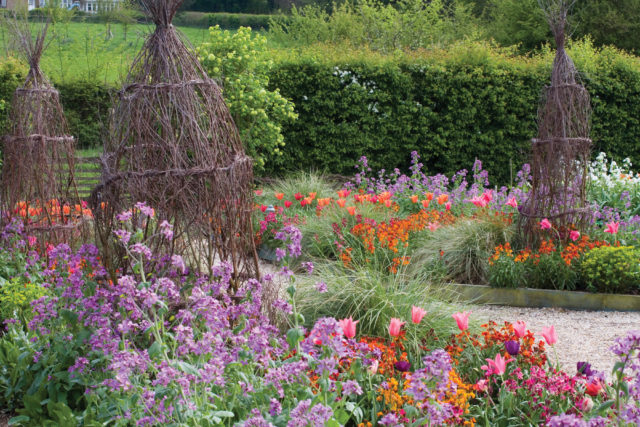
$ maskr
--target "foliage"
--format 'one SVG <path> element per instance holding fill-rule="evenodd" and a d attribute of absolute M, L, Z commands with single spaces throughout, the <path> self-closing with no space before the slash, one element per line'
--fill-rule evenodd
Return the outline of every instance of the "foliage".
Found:
<path fill-rule="evenodd" d="M 589 251 L 584 257 L 581 264 L 581 271 L 582 277 L 586 284 L 588 290 L 596 292 L 609 293 L 637 293 L 640 289 L 640 255 L 637 248 L 625 246 L 620 247 L 602 247 Z"/>
<path fill-rule="evenodd" d="M 23 83 L 27 70 L 26 66 L 17 59 L 11 56 L 1 59 L 0 60 L 0 100 L 4 108 L 0 108 L 0 131 L 4 131 L 6 124 L 9 107 L 15 90 Z"/>
<path fill-rule="evenodd" d="M 250 14 L 238 13 L 212 13 L 190 12 L 182 12 L 175 17 L 174 21 L 176 25 L 197 27 L 202 28 L 209 28 L 217 25 L 223 29 L 236 30 L 242 27 L 249 27 L 254 30 L 268 30 L 271 15 Z"/>
<path fill-rule="evenodd" d="M 486 32 L 488 36 L 493 38 L 502 45 L 507 46 L 518 44 L 522 51 L 531 51 L 539 48 L 552 39 L 550 29 L 543 12 L 537 0 L 489 0 L 485 10 L 485 18 L 487 22 Z"/>
<path fill-rule="evenodd" d="M 245 146 L 247 154 L 253 158 L 258 171 L 262 170 L 267 162 L 271 162 L 282 154 L 282 148 L 285 144 L 282 132 L 282 125 L 297 118 L 293 104 L 281 95 L 278 89 L 268 90 L 270 70 L 274 64 L 268 57 L 266 51 L 266 37 L 252 33 L 251 29 L 242 27 L 233 34 L 217 26 L 210 28 L 210 39 L 198 47 L 197 51 L 199 59 L 205 67 L 210 77 L 220 79 L 223 90 L 223 95 Z"/>
<path fill-rule="evenodd" d="M 373 169 L 401 167 L 407 163 L 409 152 L 416 150 L 422 153 L 426 170 L 450 175 L 481 158 L 497 184 L 509 183 L 515 174 L 508 165 L 520 165 L 527 159 L 531 136 L 535 134 L 535 118 L 540 88 L 547 83 L 553 52 L 546 51 L 532 59 L 519 57 L 485 44 L 462 43 L 442 51 L 433 50 L 428 53 L 385 55 L 353 50 L 345 46 L 337 48 L 322 45 L 295 51 L 291 54 L 282 52 L 271 75 L 270 86 L 280 88 L 283 95 L 294 102 L 299 117 L 297 121 L 284 127 L 286 145 L 282 167 L 268 170 L 275 173 L 302 168 L 313 168 L 348 175 L 353 172 L 352 166 L 365 152 Z M 572 44 L 569 51 L 579 68 L 588 77 L 585 82 L 593 104 L 592 133 L 594 150 L 605 151 L 614 158 L 637 157 L 635 148 L 627 146 L 627 142 L 640 138 L 640 128 L 628 109 L 640 101 L 635 95 L 640 85 L 640 66 L 636 59 L 610 48 L 597 49 L 588 41 Z M 387 149 L 392 140 L 395 150 Z"/>
<path fill-rule="evenodd" d="M 606 153 L 601 152 L 589 166 L 589 179 L 587 188 L 589 200 L 597 204 L 599 208 L 611 208 L 620 212 L 623 218 L 630 218 L 640 214 L 640 175 L 632 170 L 632 164 L 630 158 L 625 158 L 620 166 L 615 160 L 608 161 Z"/>
<path fill-rule="evenodd" d="M 48 293 L 41 283 L 36 283 L 15 277 L 7 281 L 0 279 L 0 324 L 9 319 L 17 320 L 26 325 L 33 315 L 31 308 L 31 302 L 40 298 Z"/>
<path fill-rule="evenodd" d="M 384 4 L 376 0 L 362 0 L 358 2 L 348 1 L 335 5 L 329 13 L 325 8 L 315 5 L 311 5 L 298 9 L 294 5 L 289 16 L 277 15 L 270 21 L 269 39 L 282 44 L 291 45 L 307 45 L 319 42 L 349 42 L 355 46 L 364 45 L 376 50 L 391 51 L 398 49 L 414 49 L 445 44 L 473 35 L 475 28 L 469 10 L 458 1 L 449 1 L 399 0 L 394 5 Z"/>

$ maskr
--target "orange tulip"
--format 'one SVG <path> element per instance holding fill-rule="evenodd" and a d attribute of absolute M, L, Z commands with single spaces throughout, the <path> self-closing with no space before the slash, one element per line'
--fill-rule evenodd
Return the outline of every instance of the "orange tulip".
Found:
<path fill-rule="evenodd" d="M 336 202 L 341 208 L 345 208 L 344 207 L 346 204 L 346 200 L 342 198 L 341 198 L 336 201 Z"/>
<path fill-rule="evenodd" d="M 430 200 L 426 199 L 427 200 L 422 200 L 422 204 L 423 208 L 427 209 L 430 203 Z"/>
<path fill-rule="evenodd" d="M 354 207 L 356 206 L 349 206 L 348 208 L 347 206 L 347 210 L 351 216 L 355 215 L 356 208 Z"/>
<path fill-rule="evenodd" d="M 410 198 L 411 202 L 415 204 L 416 203 L 418 202 L 418 197 L 417 195 L 414 195 L 410 196 Z"/>
<path fill-rule="evenodd" d="M 391 207 L 392 203 L 391 200 L 385 200 L 384 203 L 386 207 Z"/>
<path fill-rule="evenodd" d="M 68 205 L 64 205 L 63 208 L 63 214 L 67 216 L 70 215 L 70 211 L 71 211 L 69 206 Z"/>
<path fill-rule="evenodd" d="M 282 200 L 284 196 L 284 193 L 280 193 L 282 192 L 278 193 L 275 193 L 275 196 L 277 200 Z"/>
<path fill-rule="evenodd" d="M 312 200 L 316 198 L 316 194 L 318 193 L 314 192 L 310 192 L 309 194 L 309 198 Z"/>
<path fill-rule="evenodd" d="M 448 195 L 446 194 L 442 194 L 438 196 L 437 201 L 439 205 L 441 205 L 445 204 L 448 200 Z"/>
<path fill-rule="evenodd" d="M 427 192 L 426 194 L 425 192 L 426 199 L 430 201 L 433 200 L 434 196 L 435 195 L 431 192 Z"/>

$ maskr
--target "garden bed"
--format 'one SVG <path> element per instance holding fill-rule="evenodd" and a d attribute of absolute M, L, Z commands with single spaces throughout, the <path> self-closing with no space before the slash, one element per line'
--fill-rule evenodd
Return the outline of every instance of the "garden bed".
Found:
<path fill-rule="evenodd" d="M 560 308 L 576 310 L 635 311 L 640 311 L 640 296 L 634 295 L 607 294 L 541 289 L 519 288 L 515 289 L 501 288 L 493 288 L 489 286 L 481 285 L 455 284 L 442 284 L 445 288 L 457 294 L 461 299 L 479 304 L 502 305 L 518 307 L 545 308 Z"/>

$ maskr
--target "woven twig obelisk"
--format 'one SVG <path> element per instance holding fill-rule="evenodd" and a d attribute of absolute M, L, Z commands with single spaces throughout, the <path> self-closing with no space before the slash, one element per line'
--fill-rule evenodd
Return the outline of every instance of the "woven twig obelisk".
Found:
<path fill-rule="evenodd" d="M 176 238 L 163 248 L 186 255 L 192 267 L 201 269 L 222 262 L 231 262 L 235 281 L 258 276 L 258 266 L 251 226 L 252 192 L 251 188 L 253 177 L 252 161 L 245 153 L 236 127 L 225 104 L 218 84 L 208 77 L 187 43 L 170 23 L 183 0 L 140 0 L 155 24 L 155 30 L 146 40 L 140 53 L 135 59 L 125 83 L 118 95 L 111 120 L 110 137 L 104 148 L 102 183 L 93 191 L 92 198 L 98 232 L 104 247 L 112 237 L 115 214 L 143 201 L 157 210 L 158 220 L 166 220 L 173 224 Z M 116 257 L 106 262 L 117 263 Z"/>
<path fill-rule="evenodd" d="M 15 18 L 8 21 L 16 49 L 28 63 L 30 67 L 24 85 L 16 90 L 11 104 L 9 133 L 2 138 L 4 159 L 0 184 L 3 223 L 17 219 L 22 221 L 28 234 L 39 235 L 41 244 L 68 242 L 74 230 L 82 221 L 83 212 L 74 181 L 74 138 L 70 136 L 57 91 L 46 78 L 39 67 L 40 58 L 46 47 L 47 25 L 43 24 L 34 36 L 26 19 Z"/>
<path fill-rule="evenodd" d="M 532 153 L 531 168 L 533 180 L 528 200 L 521 210 L 525 234 L 529 243 L 536 240 L 540 230 L 539 221 L 544 218 L 549 219 L 558 231 L 561 238 L 565 238 L 568 231 L 573 228 L 579 228 L 586 217 L 585 198 L 585 190 L 587 175 L 587 164 L 590 156 L 591 142 L 589 137 L 591 111 L 589 94 L 581 83 L 575 65 L 565 50 L 567 15 L 575 0 L 539 0 L 540 5 L 544 11 L 554 36 L 557 48 L 552 70 L 551 85 L 544 89 L 540 107 L 538 113 L 538 135 L 532 142 Z"/>

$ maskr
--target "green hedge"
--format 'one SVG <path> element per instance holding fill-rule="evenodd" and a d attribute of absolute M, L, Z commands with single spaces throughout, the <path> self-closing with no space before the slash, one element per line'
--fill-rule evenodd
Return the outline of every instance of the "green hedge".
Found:
<path fill-rule="evenodd" d="M 270 88 L 278 88 L 283 96 L 294 101 L 299 119 L 283 128 L 286 145 L 283 156 L 268 162 L 266 174 L 281 175 L 289 171 L 313 169 L 348 175 L 354 174 L 354 165 L 362 155 L 366 155 L 373 169 L 407 168 L 412 150 L 418 151 L 428 171 L 451 174 L 462 168 L 469 168 L 477 157 L 490 172 L 493 184 L 509 183 L 512 164 L 514 174 L 528 156 L 530 140 L 536 133 L 536 115 L 542 87 L 548 83 L 553 51 L 534 58 L 511 57 L 484 47 L 466 47 L 458 50 L 387 56 L 368 52 L 321 48 L 272 52 L 275 65 L 270 74 Z M 593 110 L 592 126 L 593 152 L 606 151 L 610 157 L 619 160 L 629 156 L 636 165 L 640 163 L 640 60 L 608 48 L 599 52 L 584 43 L 570 50 L 591 95 Z M 71 128 L 81 147 L 101 146 L 104 126 L 111 103 L 111 88 L 97 83 L 77 82 L 57 85 Z M 0 84 L 0 99 L 10 100 L 17 81 L 15 76 Z M 13 75 L 15 67 L 7 67 L 7 75 Z"/>
<path fill-rule="evenodd" d="M 174 24 L 181 26 L 188 26 L 206 28 L 213 26 L 218 25 L 223 29 L 237 29 L 240 27 L 250 27 L 254 30 L 267 30 L 269 27 L 269 22 L 271 15 L 225 13 L 181 12 L 174 20 Z"/>
<path fill-rule="evenodd" d="M 407 168 L 411 151 L 418 150 L 428 171 L 450 174 L 471 166 L 476 158 L 480 159 L 496 184 L 508 183 L 512 176 L 510 164 L 517 170 L 528 158 L 530 140 L 536 134 L 536 115 L 542 87 L 548 83 L 552 52 L 533 59 L 513 58 L 481 50 L 467 49 L 443 55 L 398 55 L 388 58 L 363 55 L 333 54 L 329 52 L 298 52 L 280 57 L 269 82 L 296 105 L 298 120 L 284 129 L 285 154 L 268 172 L 275 174 L 297 169 L 316 169 L 351 175 L 360 156 L 366 155 L 373 169 Z M 638 59 L 609 50 L 596 54 L 590 46 L 581 50 L 577 47 L 574 55 L 592 99 L 593 113 L 592 124 L 593 152 L 605 151 L 615 159 L 630 157 L 634 163 L 640 162 L 640 64 Z"/>

